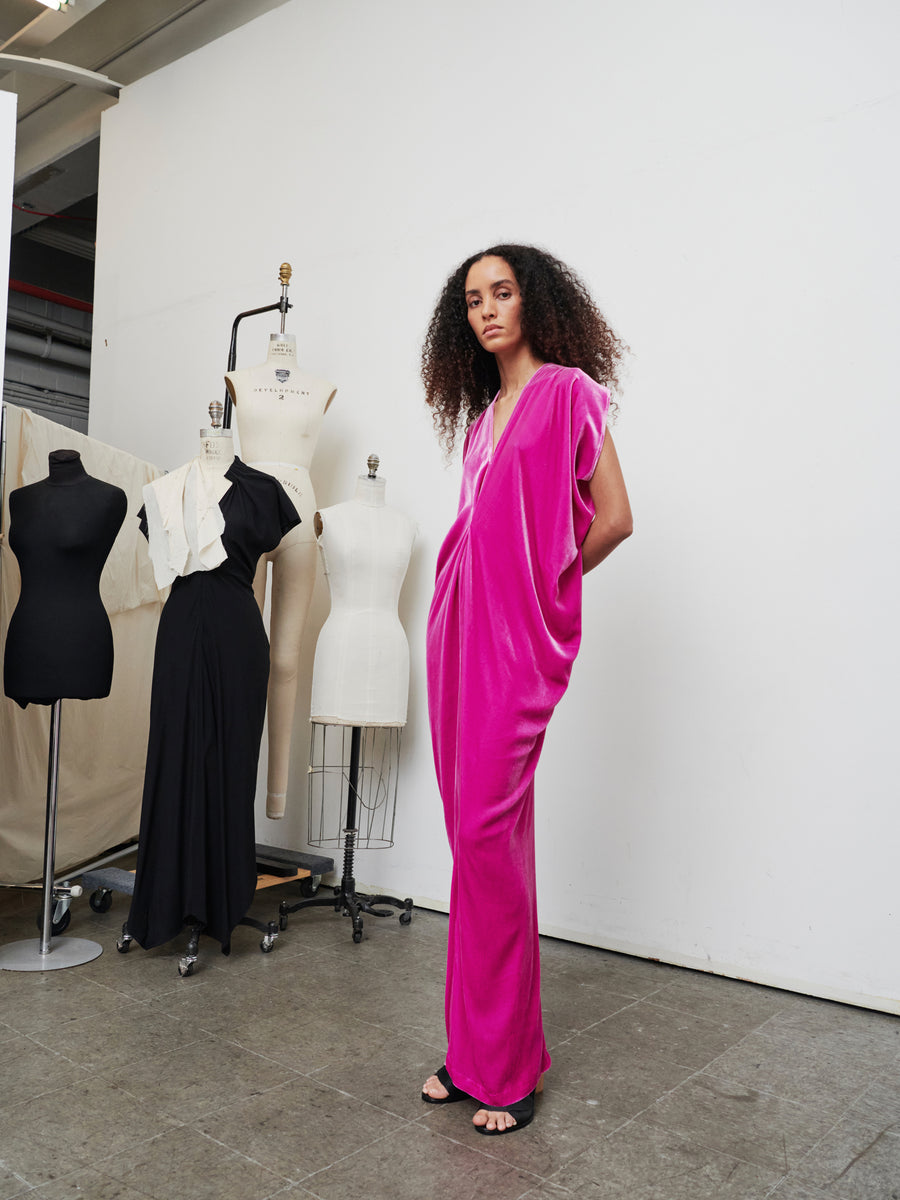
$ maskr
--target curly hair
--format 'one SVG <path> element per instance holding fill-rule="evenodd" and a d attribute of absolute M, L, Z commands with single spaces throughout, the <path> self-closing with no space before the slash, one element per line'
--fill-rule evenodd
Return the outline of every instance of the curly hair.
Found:
<path fill-rule="evenodd" d="M 522 296 L 521 331 L 535 356 L 544 361 L 582 369 L 588 375 L 611 390 L 618 382 L 618 366 L 628 348 L 609 326 L 581 280 L 570 267 L 540 248 L 512 244 L 493 246 L 466 259 L 449 277 L 436 304 L 423 344 L 421 373 L 426 393 L 426 402 L 432 409 L 436 431 L 448 454 L 452 451 L 458 435 L 488 407 L 501 384 L 494 354 L 482 348 L 468 322 L 464 283 L 471 265 L 490 255 L 504 259 L 513 270 Z"/>

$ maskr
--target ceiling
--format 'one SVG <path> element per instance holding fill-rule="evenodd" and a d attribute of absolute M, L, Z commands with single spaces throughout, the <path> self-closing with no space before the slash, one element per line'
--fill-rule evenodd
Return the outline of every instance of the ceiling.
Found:
<path fill-rule="evenodd" d="M 54 61 L 104 77 L 118 85 L 127 85 L 280 5 L 287 0 L 72 0 L 63 11 L 50 10 L 37 0 L 0 0 L 0 89 L 17 93 L 17 133 L 13 219 L 12 274 L 40 274 L 42 286 L 79 296 L 92 282 L 101 113 L 117 101 L 115 86 L 101 90 L 90 76 L 75 84 L 36 71 L 35 63 L 10 63 L 6 55 Z"/>

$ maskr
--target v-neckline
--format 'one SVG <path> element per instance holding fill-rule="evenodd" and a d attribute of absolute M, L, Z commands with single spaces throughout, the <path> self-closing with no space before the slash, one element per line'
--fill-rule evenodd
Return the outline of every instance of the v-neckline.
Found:
<path fill-rule="evenodd" d="M 499 436 L 495 440 L 494 433 L 494 420 L 496 412 L 496 406 L 497 396 L 492 400 L 488 410 L 490 414 L 490 450 L 489 461 L 492 461 L 505 437 L 510 426 L 513 422 L 523 400 L 533 381 L 548 363 L 542 363 L 528 380 L 515 403 L 506 423 Z"/>

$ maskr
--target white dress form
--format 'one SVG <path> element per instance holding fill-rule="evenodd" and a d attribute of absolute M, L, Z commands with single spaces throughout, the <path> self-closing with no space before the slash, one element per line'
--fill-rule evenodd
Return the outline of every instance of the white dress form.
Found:
<path fill-rule="evenodd" d="M 284 815 L 302 639 L 312 596 L 317 566 L 314 521 L 316 505 L 309 472 L 324 414 L 336 392 L 335 385 L 305 373 L 297 362 L 295 337 L 288 334 L 271 334 L 266 362 L 258 366 L 227 373 L 224 380 L 235 410 L 243 460 L 247 464 L 278 478 L 301 516 L 301 524 L 289 532 L 276 549 L 260 559 L 253 587 L 261 612 L 265 604 L 268 563 L 272 562 L 272 586 L 270 616 L 270 673 L 267 714 L 268 744 L 267 816 L 276 820 Z"/>
<path fill-rule="evenodd" d="M 319 541 L 331 596 L 331 610 L 317 640 L 312 685 L 311 720 L 316 723 L 358 726 L 402 726 L 406 723 L 409 680 L 409 647 L 396 609 L 417 529 L 410 517 L 385 505 L 385 481 L 371 475 L 359 477 L 354 499 L 320 511 Z"/>

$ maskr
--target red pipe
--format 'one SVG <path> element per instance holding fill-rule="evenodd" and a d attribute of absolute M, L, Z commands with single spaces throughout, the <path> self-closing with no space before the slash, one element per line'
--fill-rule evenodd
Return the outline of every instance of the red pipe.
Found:
<path fill-rule="evenodd" d="M 38 298 L 81 311 L 93 313 L 93 303 L 78 299 L 18 280 L 10 279 L 9 284 L 9 290 Z"/>

